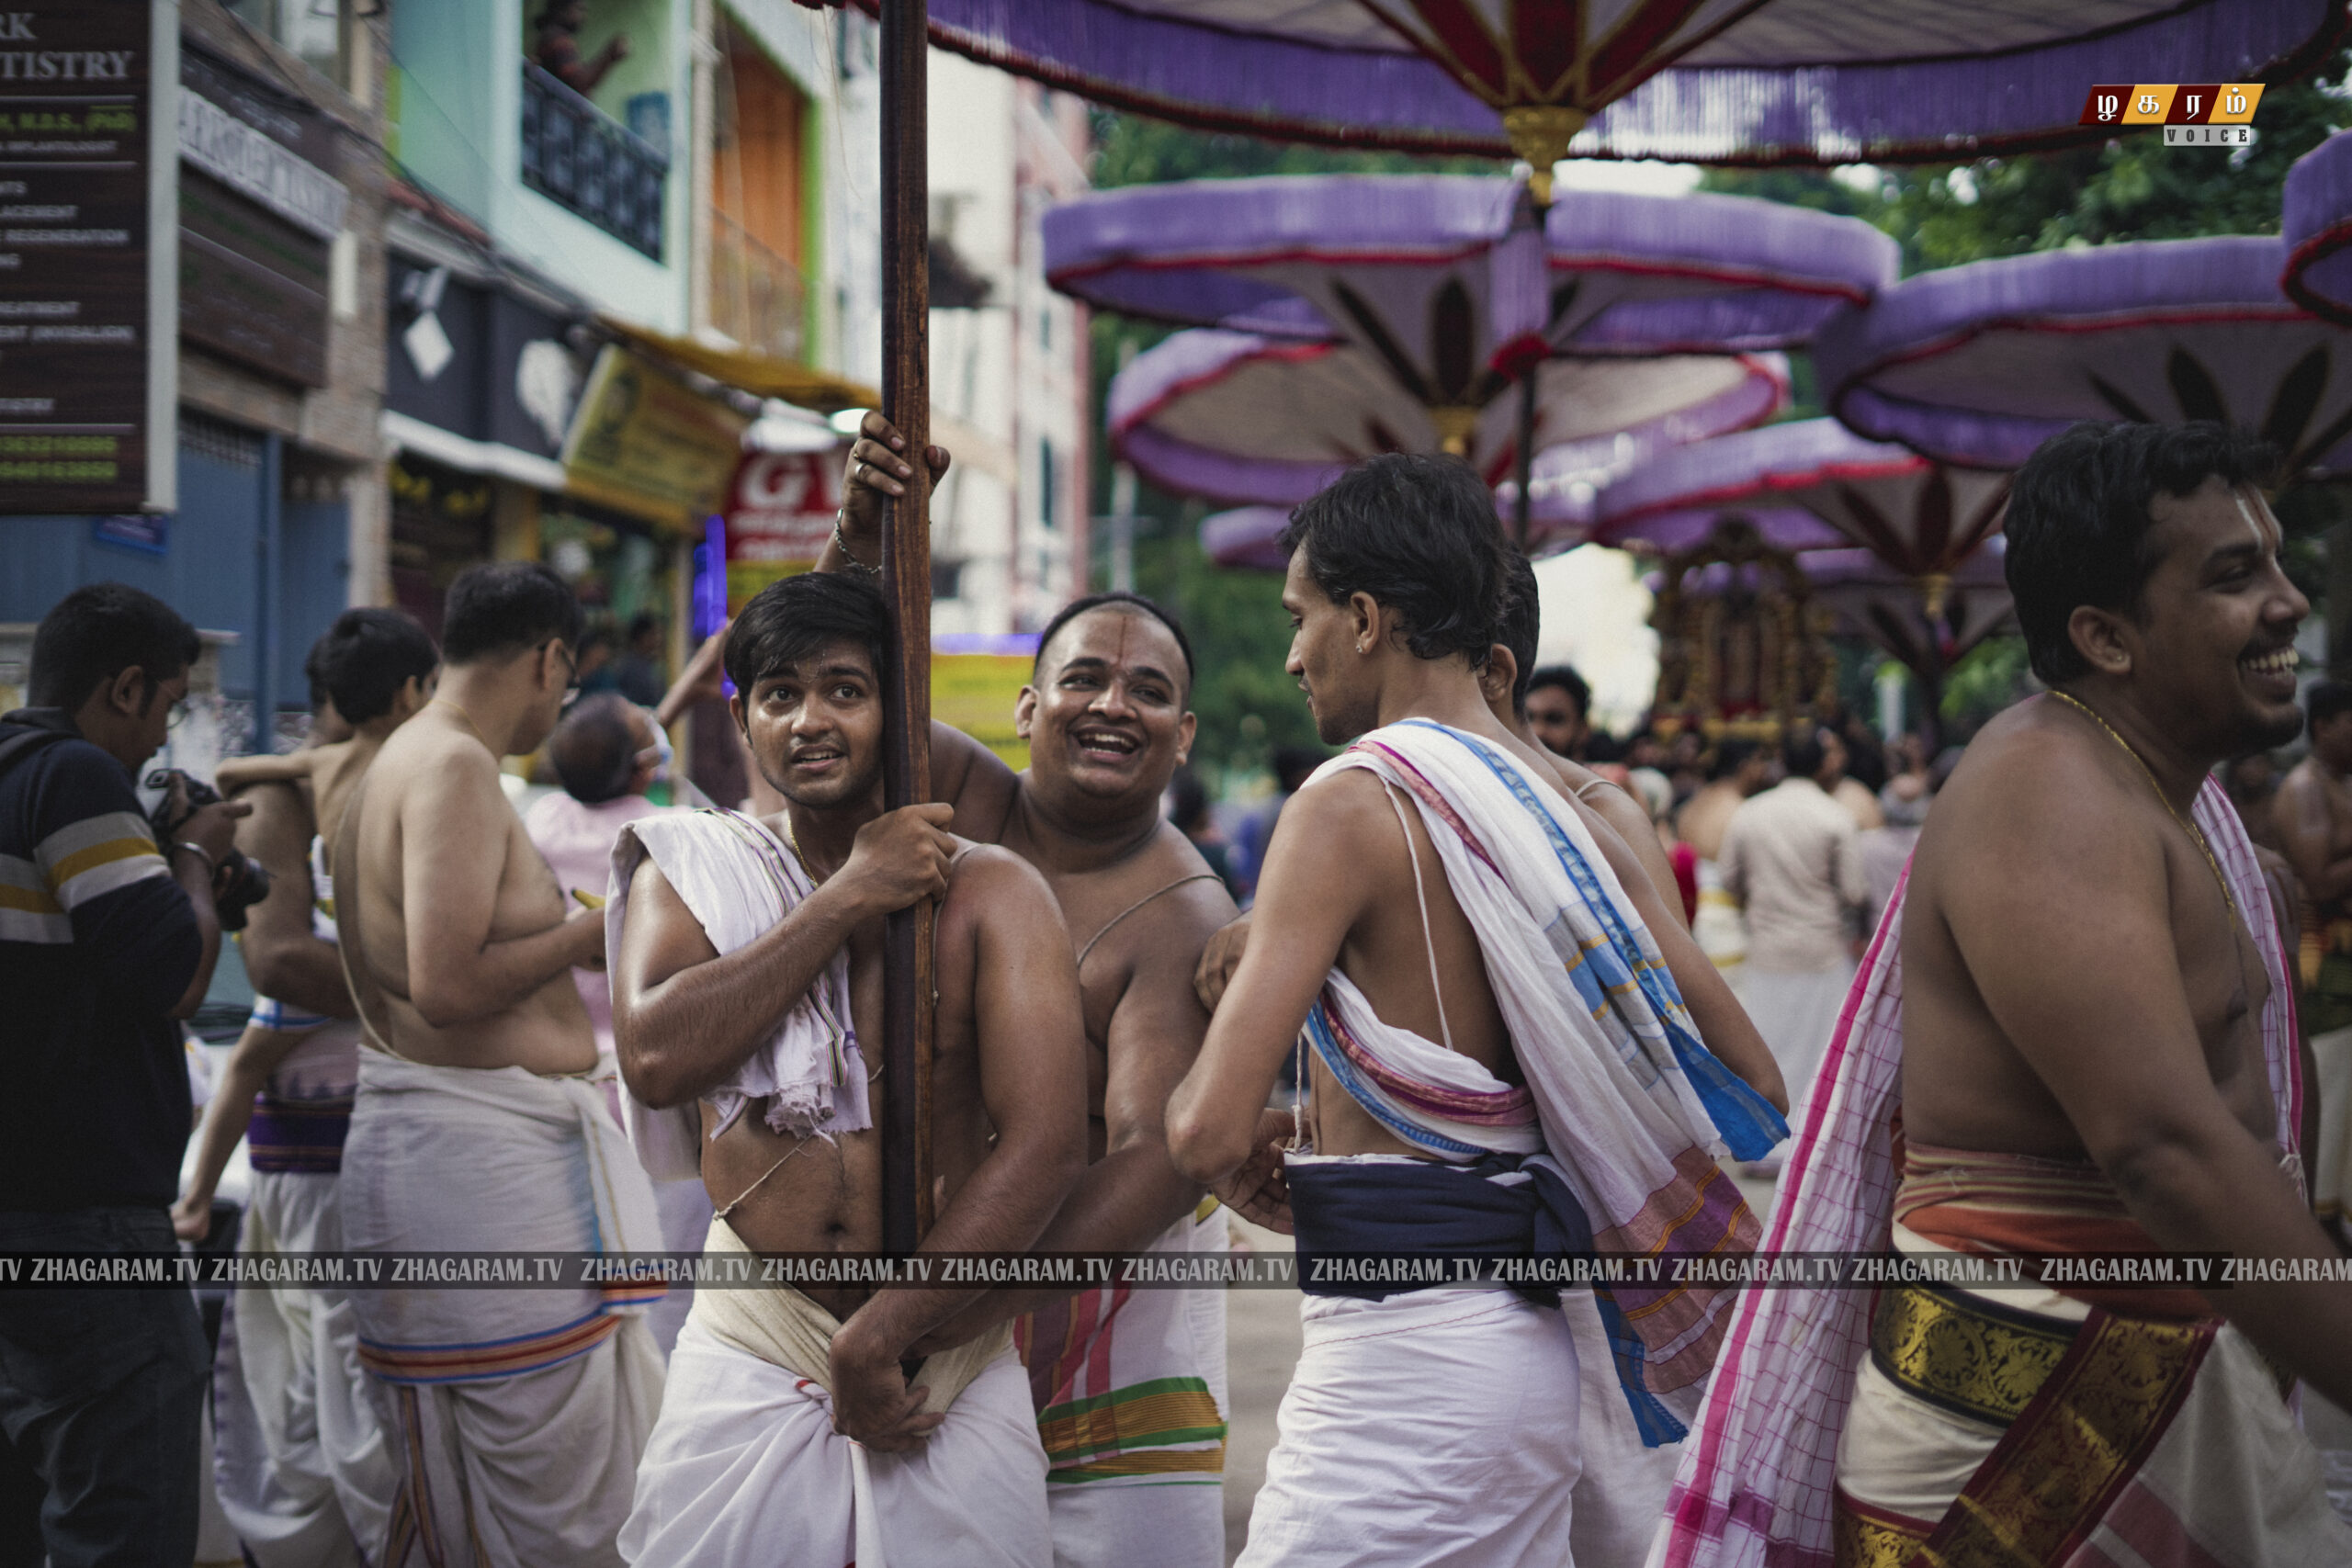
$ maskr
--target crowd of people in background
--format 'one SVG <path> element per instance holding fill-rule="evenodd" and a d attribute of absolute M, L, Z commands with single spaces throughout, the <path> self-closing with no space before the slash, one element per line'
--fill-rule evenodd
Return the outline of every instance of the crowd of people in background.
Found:
<path fill-rule="evenodd" d="M 2085 1251 L 2218 1250 L 2248 1224 L 2266 1257 L 2311 1260 L 2352 1239 L 2352 685 L 2294 686 L 2292 637 L 2308 607 L 2281 573 L 2254 448 L 2210 427 L 2078 429 L 2020 473 L 2010 525 L 2020 615 L 2050 700 L 2011 707 L 1962 755 L 1833 710 L 1792 724 L 1601 730 L 1577 671 L 1543 665 L 1536 578 L 1464 465 L 1396 454 L 1360 463 L 1293 514 L 1283 604 L 1320 748 L 1278 748 L 1269 793 L 1223 827 L 1193 760 L 1194 650 L 1176 616 L 1130 592 L 1080 597 L 1046 625 L 1014 715 L 1028 769 L 934 725 L 930 801 L 885 810 L 880 514 L 913 457 L 869 414 L 820 570 L 767 587 L 662 685 L 658 623 L 633 623 L 618 657 L 555 571 L 520 561 L 469 568 L 449 588 L 439 644 L 397 610 L 352 609 L 311 650 L 311 734 L 294 753 L 224 761 L 214 782 L 143 772 L 187 704 L 198 639 L 168 604 L 115 583 L 69 594 L 36 634 L 30 705 L 0 718 L 0 963 L 19 1002 L 17 1092 L 0 1100 L 0 1250 L 131 1259 L 215 1238 L 222 1173 L 242 1141 L 254 1174 L 234 1245 L 253 1255 L 876 1255 L 885 1245 L 883 1004 L 885 919 L 934 901 L 932 1248 L 973 1254 L 1159 1255 L 1177 1277 L 1228 1252 L 1231 1214 L 1295 1233 L 1307 1258 L 1609 1251 L 1692 1261 L 1755 1251 L 1763 1228 L 1733 1173 L 1800 1184 L 1792 1250 L 1987 1251 Z M 232 1299 L 212 1346 L 185 1292 L 0 1292 L 0 1558 L 187 1561 L 209 1423 L 213 1495 L 251 1562 L 753 1562 L 790 1540 L 823 1561 L 900 1561 L 1204 1566 L 1220 1559 L 1227 1402 L 1223 1294 L 1025 1278 L 977 1292 L 858 1282 L 675 1292 L 626 1273 L 540 1290 L 288 1288 Z M 1773 1360 L 1795 1331 L 1724 1284 L 1554 1288 L 1358 1287 L 1307 1268 L 1301 1358 L 1242 1562 L 1415 1561 L 1640 1562 L 1661 1523 L 1683 1435 L 1748 1396 L 1774 1421 L 1815 1420 L 1832 1384 L 1872 1432 L 1805 1501 L 1922 1540 L 2003 1427 L 1929 1433 L 1904 1367 L 1850 1364 L 1861 1292 L 1824 1299 L 1843 1337 Z M 2236 1414 L 2180 1437 L 2285 1457 L 2230 1470 L 2264 1529 L 2312 1562 L 2346 1544 L 2276 1393 L 2278 1364 L 2344 1398 L 2343 1347 L 2309 1332 L 2345 1295 L 2317 1276 L 2222 1302 L 2118 1299 L 2094 1327 L 2174 1346 L 2183 1321 L 2218 1348 L 2176 1370 Z M 669 725 L 720 692 L 754 784 L 740 810 L 713 809 L 673 768 Z M 240 927 L 254 1006 L 212 1092 L 182 1032 Z M 1808 1439 L 1738 1427 L 1677 1485 L 1710 1495 Z M 2057 1345 L 2083 1320 L 2049 1292 L 1999 1322 Z M 2093 1011 L 2063 1011 L 2108 961 L 2141 969 Z M 2144 1165 L 2147 1128 L 2205 1126 L 2172 1166 Z M 2221 555 L 2247 562 L 2243 594 L 2181 586 Z M 1718 1379 L 1699 1408 L 1735 1314 L 1769 1320 Z M 2086 598 L 2067 552 L 2100 554 L 2120 586 Z M 2150 650 L 2220 649 L 2239 687 Z M 1922 1294 L 1900 1310 L 1954 1325 L 1979 1307 Z M 1790 1125 L 1830 1130 L 1781 1171 Z M 2090 910 L 2142 933 L 2109 948 Z M 2171 1069 L 2123 1082 L 2143 1048 Z"/>

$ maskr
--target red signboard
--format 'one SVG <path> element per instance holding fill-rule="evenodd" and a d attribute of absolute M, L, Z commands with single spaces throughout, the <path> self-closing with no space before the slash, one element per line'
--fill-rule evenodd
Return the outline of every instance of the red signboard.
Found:
<path fill-rule="evenodd" d="M 831 534 L 839 503 L 840 454 L 829 450 L 811 453 L 746 452 L 729 485 L 724 521 L 728 610 L 731 616 L 768 583 L 811 569 Z"/>

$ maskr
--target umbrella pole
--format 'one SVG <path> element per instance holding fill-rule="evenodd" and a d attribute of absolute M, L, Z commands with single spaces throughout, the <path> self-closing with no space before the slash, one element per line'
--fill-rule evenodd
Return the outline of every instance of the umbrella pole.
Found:
<path fill-rule="evenodd" d="M 927 0 L 880 0 L 882 259 L 884 336 L 883 396 L 885 413 L 905 437 L 914 473 L 904 497 L 888 505 L 880 569 L 891 622 L 891 661 L 885 679 L 885 805 L 889 810 L 930 800 L 930 558 L 927 515 L 929 472 L 920 456 L 928 446 Z M 888 1254 L 913 1252 L 932 1221 L 931 1084 L 934 1033 L 934 906 L 927 900 L 887 918 L 882 1086 L 882 1245 Z"/>
<path fill-rule="evenodd" d="M 1519 400 L 1515 448 L 1516 492 L 1514 511 L 1517 545 L 1522 554 L 1530 553 L 1532 513 L 1531 490 L 1532 448 L 1537 406 L 1537 381 L 1542 361 L 1532 362 L 1519 383 Z"/>

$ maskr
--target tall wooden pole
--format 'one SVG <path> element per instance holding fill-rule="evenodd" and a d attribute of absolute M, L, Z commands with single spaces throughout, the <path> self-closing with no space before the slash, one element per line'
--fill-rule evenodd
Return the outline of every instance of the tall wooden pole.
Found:
<path fill-rule="evenodd" d="M 930 800 L 930 555 L 928 533 L 928 468 L 922 457 L 929 444 L 927 209 L 927 0 L 880 0 L 880 29 L 884 413 L 904 436 L 914 474 L 903 497 L 888 507 L 880 568 L 892 623 L 892 659 L 886 683 L 885 790 L 888 809 Z M 883 1065 L 883 1247 L 893 1255 L 912 1253 L 932 1221 L 931 1084 L 935 1022 L 933 907 L 928 900 L 889 917 L 886 927 Z"/>

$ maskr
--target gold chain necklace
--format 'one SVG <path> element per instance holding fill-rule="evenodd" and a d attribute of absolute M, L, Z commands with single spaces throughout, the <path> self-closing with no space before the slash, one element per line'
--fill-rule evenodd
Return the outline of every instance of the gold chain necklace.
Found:
<path fill-rule="evenodd" d="M 486 738 L 463 706 L 451 699 L 436 696 L 430 700 L 429 705 L 446 705 L 456 713 L 479 742 L 492 752 L 494 758 L 497 754 L 495 749 L 491 747 Z"/>
<path fill-rule="evenodd" d="M 2171 803 L 2143 758 L 2125 738 L 2097 712 L 2078 699 L 2061 690 L 2050 694 L 2086 715 L 2132 758 L 2166 811 L 2193 840 L 2211 870 L 2233 921 L 2244 921 L 2236 899 L 2204 832 L 2189 818 L 2183 816 Z"/>

